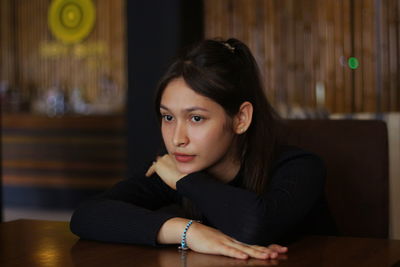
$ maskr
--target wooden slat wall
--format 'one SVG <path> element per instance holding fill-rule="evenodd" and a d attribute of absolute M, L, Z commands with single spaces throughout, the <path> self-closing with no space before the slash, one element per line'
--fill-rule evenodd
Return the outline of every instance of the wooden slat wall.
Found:
<path fill-rule="evenodd" d="M 3 81 L 7 78 L 12 80 L 14 76 L 14 68 L 8 67 L 14 65 L 14 56 L 15 54 L 14 49 L 15 49 L 13 36 L 11 27 L 9 27 L 13 20 L 13 15 L 10 11 L 13 3 L 12 1 L 1 1 L 0 4 L 0 81 Z"/>
<path fill-rule="evenodd" d="M 399 33 L 400 29 L 399 25 L 400 21 L 399 14 L 399 10 L 400 6 L 399 1 L 395 0 L 386 0 L 384 3 L 385 7 L 386 5 L 385 12 L 383 16 L 383 25 L 386 34 L 385 38 L 388 40 L 385 43 L 387 47 L 384 55 L 384 59 L 387 64 L 387 72 L 388 86 L 386 99 L 387 99 L 386 105 L 393 109 L 400 105 L 400 88 L 399 90 L 400 82 L 400 76 L 398 70 L 400 66 L 399 57 Z"/>
<path fill-rule="evenodd" d="M 223 0 L 204 0 L 205 12 L 204 17 L 206 38 L 220 37 L 224 38 L 235 37 L 249 45 L 259 63 L 265 82 L 267 93 L 274 106 L 280 106 L 313 108 L 317 107 L 316 88 L 318 84 L 325 88 L 325 102 L 321 104 L 332 113 L 396 111 L 400 110 L 400 92 L 399 87 L 400 77 L 399 46 L 400 20 L 399 15 L 400 5 L 398 0 Z M 351 70 L 347 64 L 348 57 L 356 56 L 360 63 L 359 69 Z"/>
<path fill-rule="evenodd" d="M 0 5 L 0 38 L 0 81 L 7 81 L 12 88 L 17 88 L 21 94 L 23 101 L 30 102 L 36 97 L 58 82 L 67 92 L 77 86 L 83 89 L 86 98 L 91 102 L 95 102 L 101 94 L 99 84 L 100 79 L 105 76 L 111 78 L 116 84 L 118 88 L 118 95 L 123 98 L 126 89 L 125 50 L 125 15 L 124 0 L 92 0 L 96 7 L 96 23 L 92 32 L 80 45 L 86 46 L 93 52 L 93 45 L 101 44 L 105 49 L 103 54 L 83 57 L 76 56 L 73 52 L 77 45 L 64 46 L 52 36 L 47 24 L 48 8 L 52 0 L 1 0 Z M 70 51 L 67 54 L 49 58 L 40 53 L 44 43 L 56 44 Z"/>

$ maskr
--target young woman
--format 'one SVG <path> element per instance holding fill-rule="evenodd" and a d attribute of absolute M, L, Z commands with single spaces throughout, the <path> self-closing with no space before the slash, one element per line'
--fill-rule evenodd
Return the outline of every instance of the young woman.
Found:
<path fill-rule="evenodd" d="M 160 122 L 166 153 L 155 158 L 153 163 L 146 172 L 121 182 L 100 196 L 84 203 L 74 212 L 71 221 L 71 231 L 84 239 L 154 245 L 181 243 L 181 247 L 208 254 L 219 254 L 242 259 L 250 257 L 262 259 L 274 258 L 287 251 L 286 247 L 270 244 L 277 242 L 286 243 L 300 235 L 329 233 L 332 229 L 324 195 L 325 168 L 319 157 L 298 148 L 282 145 L 277 134 L 278 118 L 265 96 L 257 65 L 247 46 L 238 40 L 230 39 L 226 41 L 205 40 L 186 52 L 170 66 L 159 84 L 155 103 Z M 177 203 L 185 209 L 184 215 L 158 210 L 163 206 Z"/>

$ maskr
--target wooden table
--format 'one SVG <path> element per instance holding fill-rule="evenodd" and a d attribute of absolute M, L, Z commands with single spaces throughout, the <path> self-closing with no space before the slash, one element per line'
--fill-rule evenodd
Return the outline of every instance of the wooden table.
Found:
<path fill-rule="evenodd" d="M 185 254 L 177 250 L 175 246 L 166 248 L 155 248 L 143 246 L 105 243 L 80 240 L 70 232 L 67 222 L 57 222 L 26 220 L 19 220 L 0 224 L 0 266 L 4 267 L 13 266 L 53 266 L 57 267 L 68 266 L 82 266 L 86 267 L 95 266 L 105 266 L 109 267 L 120 266 L 150 267 L 155 266 L 169 267 L 232 266 L 332 266 L 400 266 L 400 240 L 392 240 L 361 238 L 333 237 L 307 237 L 289 247 L 289 252 L 287 256 L 275 261 L 250 260 L 244 261 L 221 256 L 206 255 L 189 251 Z"/>

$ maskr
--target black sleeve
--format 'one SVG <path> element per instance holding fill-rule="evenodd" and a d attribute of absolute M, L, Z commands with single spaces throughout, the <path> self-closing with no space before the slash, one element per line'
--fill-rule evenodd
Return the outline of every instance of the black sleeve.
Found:
<path fill-rule="evenodd" d="M 325 178 L 325 168 L 323 162 L 316 156 L 312 154 L 304 154 L 287 158 L 280 163 L 273 173 L 267 190 L 261 195 L 243 189 L 219 182 L 208 174 L 204 172 L 193 173 L 181 179 L 177 184 L 177 192 L 192 200 L 207 219 L 211 226 L 216 228 L 228 235 L 246 243 L 264 245 L 277 242 L 301 222 L 323 193 Z"/>
<path fill-rule="evenodd" d="M 123 243 L 128 243 L 156 245 L 156 240 L 159 229 L 165 221 L 176 216 L 155 210 L 161 207 L 169 204 L 176 200 L 176 191 L 168 187 L 156 174 L 151 177 L 140 176 L 136 178 L 127 179 L 120 182 L 106 192 L 92 199 L 81 204 L 75 211 L 72 216 L 70 224 L 71 231 L 75 234 L 84 239 Z"/>

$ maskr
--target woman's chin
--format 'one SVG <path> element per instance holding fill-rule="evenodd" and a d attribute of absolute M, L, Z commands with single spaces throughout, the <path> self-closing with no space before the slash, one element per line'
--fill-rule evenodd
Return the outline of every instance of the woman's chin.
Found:
<path fill-rule="evenodd" d="M 177 166 L 178 171 L 185 174 L 188 174 L 202 170 L 201 169 L 201 168 L 194 166 L 190 166 L 190 164 L 184 163 L 178 163 Z"/>

